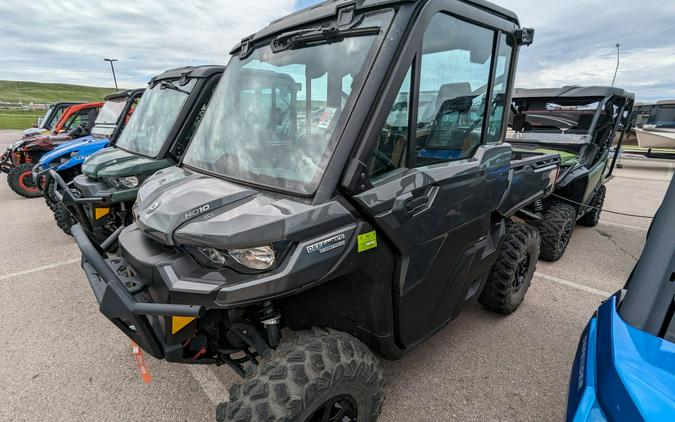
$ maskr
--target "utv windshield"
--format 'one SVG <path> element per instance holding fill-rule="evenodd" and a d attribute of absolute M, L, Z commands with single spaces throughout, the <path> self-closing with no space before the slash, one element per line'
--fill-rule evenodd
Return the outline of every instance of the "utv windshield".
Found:
<path fill-rule="evenodd" d="M 92 135 L 95 137 L 103 137 L 110 136 L 113 132 L 121 114 L 125 108 L 126 102 L 126 98 L 116 98 L 105 102 L 103 106 L 99 112 L 92 130 Z"/>
<path fill-rule="evenodd" d="M 146 89 L 137 107 L 126 126 L 118 138 L 116 146 L 124 150 L 149 157 L 155 157 L 160 151 L 183 106 L 196 83 L 196 79 L 192 78 L 183 86 L 177 81 L 166 81 L 158 82 L 154 87 Z"/>
<path fill-rule="evenodd" d="M 349 28 L 354 35 L 327 40 L 314 38 L 313 43 L 301 43 L 305 30 L 295 31 L 294 47 L 274 53 L 269 45 L 259 46 L 246 59 L 235 56 L 231 59 L 184 157 L 184 164 L 229 178 L 301 194 L 310 194 L 315 191 L 334 149 L 336 140 L 335 132 L 344 110 L 351 107 L 353 94 L 362 81 L 392 13 L 380 13 L 355 18 L 357 23 Z M 357 29 L 369 29 L 360 33 Z"/>
<path fill-rule="evenodd" d="M 561 133 L 582 135 L 590 132 L 594 117 L 603 98 L 552 98 L 548 99 L 534 98 L 518 98 L 513 100 L 514 106 L 524 117 L 524 121 L 518 122 L 518 116 L 512 115 L 510 125 L 513 130 L 520 132 Z"/>

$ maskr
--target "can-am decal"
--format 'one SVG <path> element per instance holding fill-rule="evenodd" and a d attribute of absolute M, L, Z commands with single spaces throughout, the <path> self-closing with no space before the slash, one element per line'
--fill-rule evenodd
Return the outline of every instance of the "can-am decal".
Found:
<path fill-rule="evenodd" d="M 308 246 L 306 248 L 307 253 L 312 253 L 317 252 L 320 254 L 327 252 L 336 248 L 344 246 L 346 244 L 346 240 L 345 234 L 341 233 Z"/>

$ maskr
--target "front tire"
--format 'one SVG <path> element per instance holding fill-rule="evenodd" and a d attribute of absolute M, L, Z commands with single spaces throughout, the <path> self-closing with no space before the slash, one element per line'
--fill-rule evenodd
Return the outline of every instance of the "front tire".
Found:
<path fill-rule="evenodd" d="M 48 180 L 47 184 L 44 188 L 43 193 L 46 203 L 51 210 L 55 213 L 58 203 L 55 194 L 56 182 L 50 177 Z"/>
<path fill-rule="evenodd" d="M 540 251 L 540 237 L 538 231 L 533 227 L 524 223 L 515 223 L 508 221 L 505 237 L 500 248 L 497 260 L 491 269 L 485 286 L 479 297 L 478 302 L 492 311 L 504 314 L 509 314 L 516 310 L 524 298 L 533 277 Z"/>
<path fill-rule="evenodd" d="M 65 206 L 61 203 L 56 203 L 53 212 L 54 218 L 59 228 L 61 228 L 64 233 L 71 236 L 71 227 L 76 223 L 72 216 Z"/>
<path fill-rule="evenodd" d="M 24 163 L 12 168 L 7 175 L 7 181 L 11 189 L 16 193 L 27 198 L 36 198 L 42 196 L 42 193 L 33 179 L 32 172 L 33 165 L 29 163 Z"/>
<path fill-rule="evenodd" d="M 378 361 L 365 345 L 348 334 L 332 330 L 316 329 L 310 332 L 302 332 L 295 338 L 283 341 L 270 358 L 263 361 L 249 373 L 242 385 L 236 384 L 230 388 L 230 401 L 219 405 L 216 414 L 216 419 L 221 422 L 274 421 L 279 420 L 305 422 L 346 421 L 373 422 L 379 416 L 384 397 L 384 376 Z"/>
<path fill-rule="evenodd" d="M 548 261 L 556 261 L 560 259 L 564 253 L 569 243 L 574 226 L 576 223 L 576 210 L 573 206 L 563 202 L 553 202 L 543 217 L 543 222 L 540 223 L 541 247 L 541 259 Z"/>
<path fill-rule="evenodd" d="M 592 200 L 590 204 L 593 208 L 589 211 L 582 217 L 578 221 L 578 223 L 584 226 L 590 227 L 594 227 L 598 224 L 604 203 L 606 192 L 606 185 L 601 185 L 598 189 Z"/>

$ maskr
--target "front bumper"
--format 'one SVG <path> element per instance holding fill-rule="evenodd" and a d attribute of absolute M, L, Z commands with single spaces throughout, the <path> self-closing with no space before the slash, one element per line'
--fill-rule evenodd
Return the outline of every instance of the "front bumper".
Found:
<path fill-rule="evenodd" d="M 183 361 L 181 343 L 169 344 L 166 339 L 172 319 L 168 317 L 200 318 L 206 310 L 201 306 L 170 303 L 159 303 L 149 297 L 147 286 L 133 277 L 119 275 L 125 263 L 117 259 L 106 259 L 105 251 L 94 245 L 80 225 L 74 225 L 72 229 L 72 234 L 82 254 L 81 264 L 102 313 L 131 339 L 149 354 L 159 359 L 165 358 L 171 361 Z"/>
<path fill-rule="evenodd" d="M 100 189 L 101 182 L 88 183 L 88 188 L 93 186 L 97 189 L 81 189 L 76 183 L 79 178 L 87 178 L 83 175 L 78 176 L 70 184 L 65 182 L 61 176 L 54 170 L 48 170 L 48 177 L 56 182 L 54 195 L 56 200 L 64 205 L 79 224 L 99 242 L 103 241 L 112 234 L 111 223 L 115 223 L 116 216 L 121 215 L 124 220 L 124 212 L 130 212 L 131 204 L 114 201 L 114 191 Z M 97 195 L 88 195 L 92 190 L 96 191 Z M 76 188 L 77 194 L 71 188 Z"/>

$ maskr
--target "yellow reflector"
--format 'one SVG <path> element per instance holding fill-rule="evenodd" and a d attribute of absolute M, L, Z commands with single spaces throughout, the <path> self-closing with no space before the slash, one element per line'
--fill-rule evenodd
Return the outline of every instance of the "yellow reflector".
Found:
<path fill-rule="evenodd" d="M 172 319 L 172 334 L 174 334 L 183 328 L 196 318 L 194 317 L 173 316 Z"/>
<path fill-rule="evenodd" d="M 97 220 L 105 216 L 106 215 L 110 212 L 110 208 L 96 208 L 95 211 L 95 219 Z"/>

